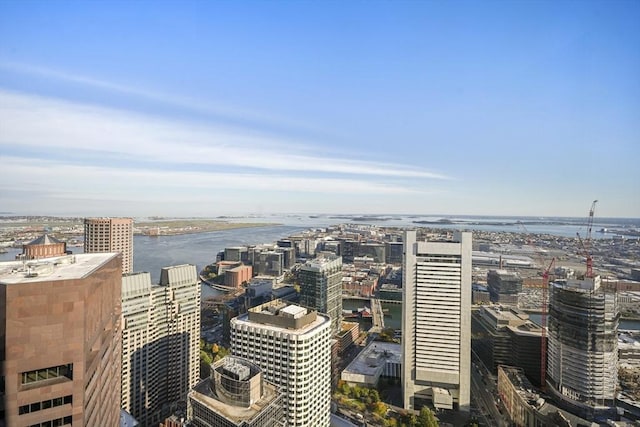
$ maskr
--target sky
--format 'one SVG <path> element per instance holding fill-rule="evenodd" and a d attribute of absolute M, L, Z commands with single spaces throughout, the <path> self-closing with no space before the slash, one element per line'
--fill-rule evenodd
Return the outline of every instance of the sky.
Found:
<path fill-rule="evenodd" d="M 640 1 L 628 1 L 333 1 L 36 1 L 0 0 L 0 212 L 37 215 L 172 216 L 214 216 L 247 213 L 300 213 L 466 215 L 586 216 L 593 199 L 599 199 L 597 217 L 640 217 Z"/>

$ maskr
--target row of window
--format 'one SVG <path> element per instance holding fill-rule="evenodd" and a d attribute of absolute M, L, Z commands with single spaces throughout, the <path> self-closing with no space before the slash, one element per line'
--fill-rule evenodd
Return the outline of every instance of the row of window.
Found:
<path fill-rule="evenodd" d="M 31 425 L 30 427 L 59 427 L 67 425 L 71 425 L 72 421 L 72 417 L 70 416 L 65 416 L 67 417 L 55 419 L 40 423 Z"/>
<path fill-rule="evenodd" d="M 73 364 L 66 364 L 68 365 L 63 365 L 46 368 L 22 373 L 22 385 L 34 383 L 40 381 L 61 377 L 65 377 L 69 379 L 73 379 Z"/>
<path fill-rule="evenodd" d="M 71 394 L 66 396 L 40 402 L 32 403 L 27 405 L 23 405 L 19 407 L 19 415 L 27 414 L 29 413 L 64 405 L 65 404 L 72 404 L 72 398 Z"/>

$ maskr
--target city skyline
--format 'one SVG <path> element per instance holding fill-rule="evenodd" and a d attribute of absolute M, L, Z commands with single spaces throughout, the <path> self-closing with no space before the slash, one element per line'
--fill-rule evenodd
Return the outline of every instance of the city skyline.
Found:
<path fill-rule="evenodd" d="M 640 171 L 635 163 L 640 156 L 640 56 L 636 53 L 640 42 L 640 5 L 636 2 L 462 2 L 455 5 L 433 2 L 302 3 L 288 2 L 196 2 L 136 3 L 14 2 L 0 0 L 0 149 L 0 210 L 20 214 L 132 216 L 161 215 L 209 217 L 239 212 L 569 216 L 584 217 L 590 201 L 599 198 L 598 217 L 640 217 Z"/>

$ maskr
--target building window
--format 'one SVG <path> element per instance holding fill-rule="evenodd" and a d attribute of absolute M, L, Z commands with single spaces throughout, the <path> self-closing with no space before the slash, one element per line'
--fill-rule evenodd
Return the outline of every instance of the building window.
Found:
<path fill-rule="evenodd" d="M 73 364 L 66 364 L 68 365 L 63 365 L 26 372 L 22 372 L 22 385 L 25 385 L 37 382 L 61 377 L 65 377 L 69 379 L 73 379 Z"/>

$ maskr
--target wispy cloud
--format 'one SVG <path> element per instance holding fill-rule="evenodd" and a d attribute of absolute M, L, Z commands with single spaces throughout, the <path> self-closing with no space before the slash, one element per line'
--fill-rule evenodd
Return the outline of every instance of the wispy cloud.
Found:
<path fill-rule="evenodd" d="M 171 165 L 199 164 L 213 167 L 237 167 L 281 173 L 294 172 L 305 174 L 328 174 L 323 180 L 333 178 L 333 174 L 379 177 L 433 179 L 448 179 L 443 175 L 403 165 L 366 161 L 323 154 L 320 146 L 314 151 L 306 144 L 301 153 L 295 152 L 296 143 L 270 135 L 265 135 L 241 129 L 181 121 L 172 121 L 136 113 L 5 91 L 0 90 L 0 143 L 10 154 L 12 146 L 58 150 L 61 159 L 69 149 L 76 153 L 95 151 L 113 154 L 114 158 L 137 159 Z"/>

